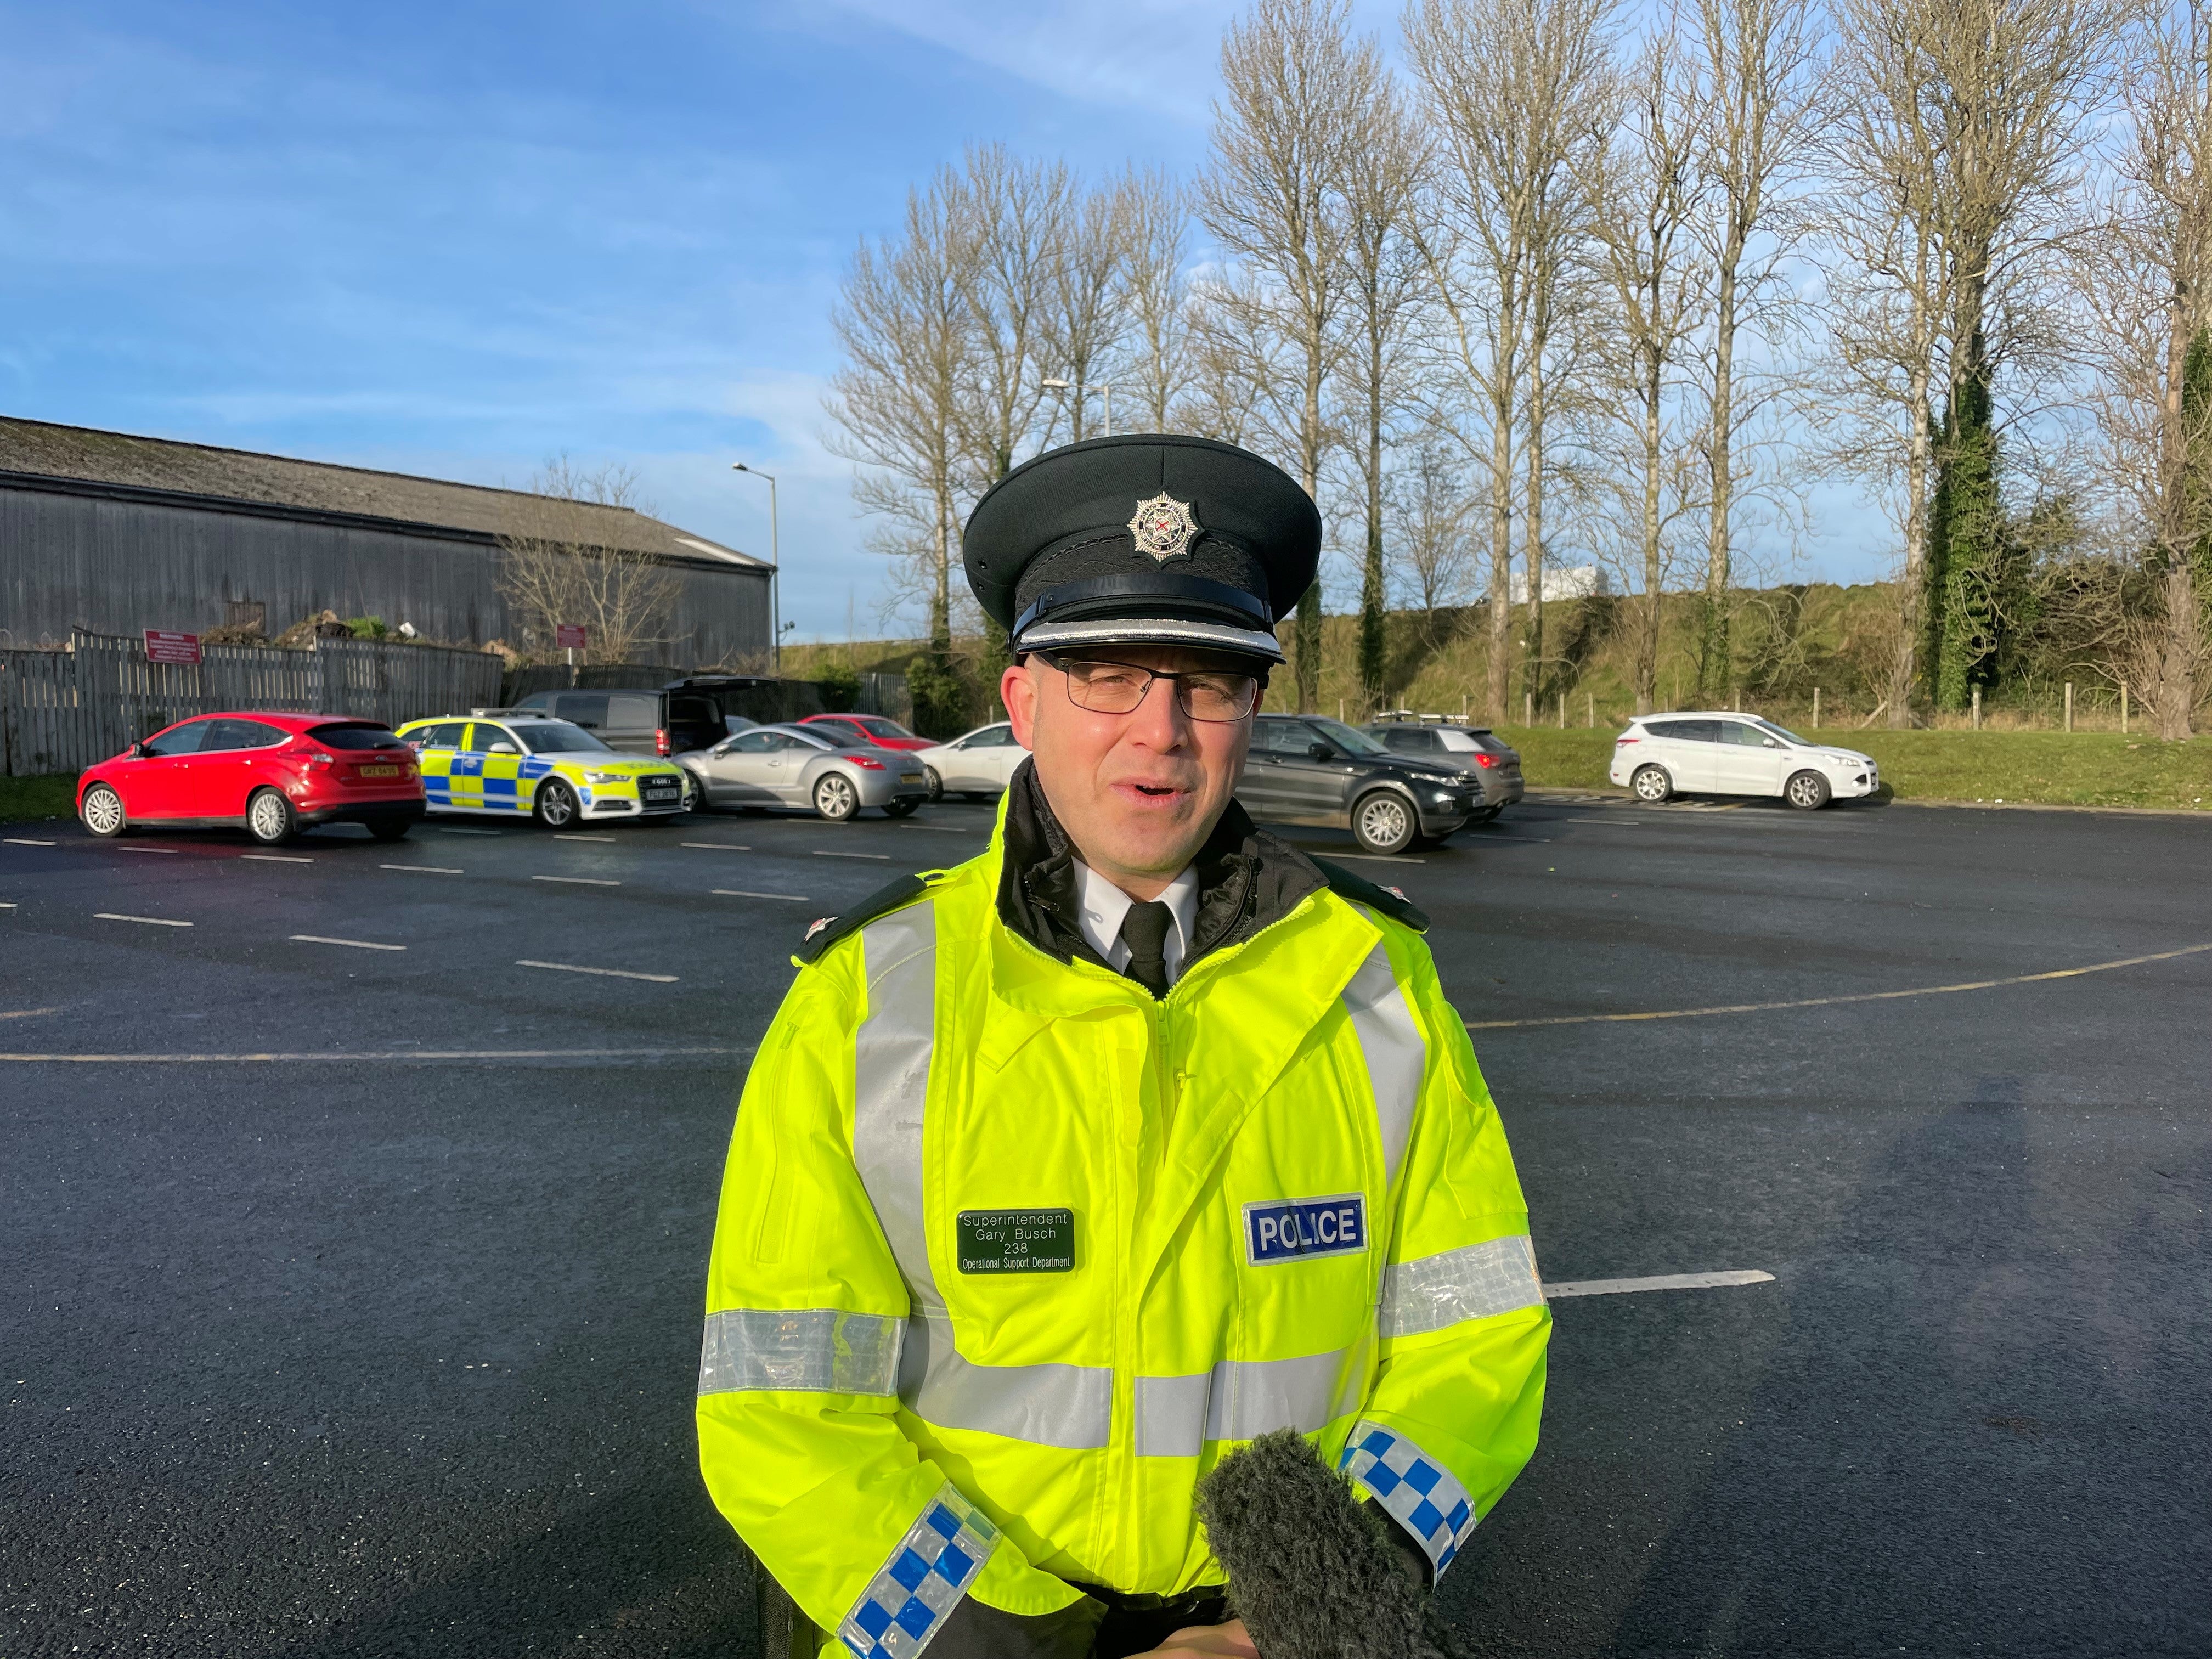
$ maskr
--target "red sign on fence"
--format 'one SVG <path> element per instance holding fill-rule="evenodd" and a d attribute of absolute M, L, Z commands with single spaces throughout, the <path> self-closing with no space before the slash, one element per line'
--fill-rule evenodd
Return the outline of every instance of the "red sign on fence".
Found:
<path fill-rule="evenodd" d="M 149 629 L 144 631 L 145 649 L 149 664 L 198 665 L 202 660 L 200 638 L 195 634 Z"/>
<path fill-rule="evenodd" d="M 587 627 L 580 624 L 557 624 L 556 629 L 556 648 L 568 649 L 587 649 Z"/>

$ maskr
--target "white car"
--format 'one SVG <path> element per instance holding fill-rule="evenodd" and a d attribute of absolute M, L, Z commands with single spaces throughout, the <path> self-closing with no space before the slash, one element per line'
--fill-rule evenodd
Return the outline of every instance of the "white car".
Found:
<path fill-rule="evenodd" d="M 1616 739 L 1609 771 L 1610 779 L 1647 803 L 1659 804 L 1677 793 L 1780 796 L 1800 809 L 1818 809 L 1835 799 L 1863 798 L 1875 793 L 1881 785 L 1875 762 L 1861 752 L 1813 742 L 1765 720 L 1727 711 L 1676 713 L 1637 716 Z"/>
<path fill-rule="evenodd" d="M 917 757 L 925 764 L 932 800 L 947 794 L 996 794 L 1006 790 L 1014 772 L 1029 754 L 1015 739 L 1009 722 L 1001 721 L 982 726 L 950 742 L 919 751 Z"/>

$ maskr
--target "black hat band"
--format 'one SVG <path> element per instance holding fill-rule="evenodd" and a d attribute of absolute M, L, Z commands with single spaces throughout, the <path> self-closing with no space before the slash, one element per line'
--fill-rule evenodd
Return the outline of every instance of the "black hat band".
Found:
<path fill-rule="evenodd" d="M 1142 572 L 1089 577 L 1059 584 L 1041 593 L 1017 618 L 1009 634 L 1018 640 L 1032 624 L 1043 620 L 1070 621 L 1127 612 L 1132 604 L 1141 605 L 1148 616 L 1187 606 L 1262 629 L 1272 628 L 1274 619 L 1270 605 L 1257 595 L 1231 585 L 1182 573 Z"/>

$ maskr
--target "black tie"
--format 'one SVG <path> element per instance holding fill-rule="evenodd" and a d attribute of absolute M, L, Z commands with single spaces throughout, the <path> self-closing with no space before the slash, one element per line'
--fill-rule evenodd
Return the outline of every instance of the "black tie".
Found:
<path fill-rule="evenodd" d="M 1133 902 L 1125 915 L 1120 935 L 1129 949 L 1130 959 L 1125 974 L 1145 988 L 1158 1000 L 1164 998 L 1169 986 L 1164 945 L 1175 922 L 1170 905 L 1155 901 Z"/>

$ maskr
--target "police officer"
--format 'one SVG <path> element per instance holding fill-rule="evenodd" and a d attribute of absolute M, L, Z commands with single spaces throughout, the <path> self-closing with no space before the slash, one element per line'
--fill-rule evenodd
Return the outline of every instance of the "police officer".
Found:
<path fill-rule="evenodd" d="M 1241 1441 L 1295 1425 L 1389 1518 L 1412 1572 L 1439 1576 L 1534 1449 L 1549 1322 L 1511 1158 L 1462 1023 L 1444 998 L 1413 905 L 1259 830 L 1232 798 L 1284 617 L 1315 577 L 1322 529 L 1313 501 L 1279 468 L 1235 447 L 1189 437 L 1141 434 L 1084 442 L 1039 456 L 996 485 L 970 517 L 963 549 L 969 582 L 1015 653 L 1000 693 L 1029 759 L 1014 775 L 988 849 L 956 868 L 909 878 L 814 932 L 744 1088 L 726 1175 L 710 1270 L 697 1413 L 703 1477 L 724 1514 L 827 1646 L 863 1659 L 1109 1659 L 1162 1646 L 1249 1655 L 1192 1504 L 1196 1480 Z"/>

